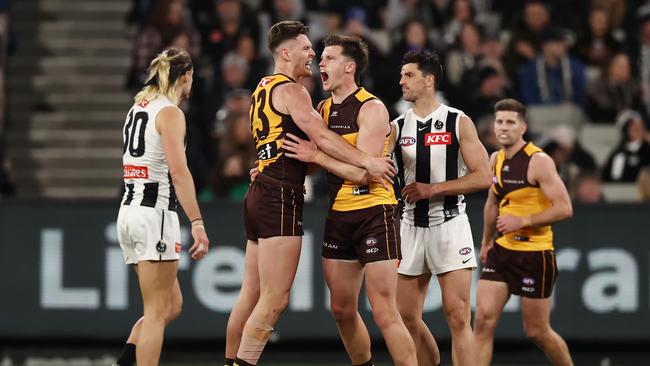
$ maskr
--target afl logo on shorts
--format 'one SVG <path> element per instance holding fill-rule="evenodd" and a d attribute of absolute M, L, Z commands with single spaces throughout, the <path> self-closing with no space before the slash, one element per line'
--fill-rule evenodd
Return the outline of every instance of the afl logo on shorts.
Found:
<path fill-rule="evenodd" d="M 460 255 L 467 255 L 471 253 L 472 252 L 472 248 L 470 247 L 465 247 L 459 250 L 459 252 Z"/>
<path fill-rule="evenodd" d="M 156 250 L 160 253 L 164 253 L 166 251 L 167 247 L 165 243 L 161 241 L 159 241 L 156 245 Z"/>
<path fill-rule="evenodd" d="M 370 247 L 371 246 L 375 246 L 377 243 L 377 239 L 375 238 L 369 238 L 367 239 L 366 240 L 366 245 Z"/>
<path fill-rule="evenodd" d="M 401 138 L 400 139 L 399 144 L 404 147 L 415 145 L 416 139 L 412 137 L 403 137 Z"/>

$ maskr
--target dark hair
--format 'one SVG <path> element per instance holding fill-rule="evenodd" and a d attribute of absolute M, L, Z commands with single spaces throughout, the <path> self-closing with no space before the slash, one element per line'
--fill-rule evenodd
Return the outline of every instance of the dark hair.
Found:
<path fill-rule="evenodd" d="M 350 58 L 356 63 L 355 78 L 356 83 L 360 83 L 361 76 L 367 67 L 368 61 L 368 47 L 365 41 L 363 41 L 360 37 L 334 34 L 326 37 L 323 42 L 324 47 L 333 46 L 338 46 L 342 47 L 342 55 Z"/>
<path fill-rule="evenodd" d="M 274 54 L 280 44 L 288 40 L 293 39 L 302 34 L 308 35 L 309 28 L 299 21 L 282 21 L 273 25 L 269 30 L 267 36 L 269 50 Z"/>
<path fill-rule="evenodd" d="M 435 52 L 422 49 L 418 51 L 408 51 L 403 57 L 401 66 L 411 63 L 417 64 L 419 70 L 425 75 L 433 75 L 435 78 L 436 85 L 440 85 L 443 72 L 439 57 Z"/>
<path fill-rule="evenodd" d="M 520 117 L 523 121 L 526 121 L 526 107 L 520 102 L 514 99 L 508 98 L 507 99 L 503 99 L 499 101 L 495 104 L 494 109 L 495 113 L 499 111 L 512 111 L 518 113 Z"/>

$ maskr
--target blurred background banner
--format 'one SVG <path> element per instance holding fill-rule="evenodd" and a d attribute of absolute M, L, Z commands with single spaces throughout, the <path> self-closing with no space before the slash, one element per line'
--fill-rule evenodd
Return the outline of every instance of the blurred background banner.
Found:
<path fill-rule="evenodd" d="M 94 340 L 124 337 L 141 312 L 141 301 L 134 273 L 123 262 L 115 231 L 116 204 L 103 201 L 79 203 L 11 200 L 0 204 L 0 287 L 0 338 L 32 340 L 44 338 Z M 574 219 L 555 226 L 556 254 L 560 275 L 554 296 L 553 327 L 569 340 L 647 341 L 650 315 L 650 209 L 645 205 L 598 204 L 576 207 Z M 210 253 L 200 262 L 193 262 L 185 252 L 190 244 L 188 226 L 183 227 L 183 255 L 179 264 L 179 279 L 184 297 L 183 312 L 180 320 L 172 323 L 167 334 L 170 339 L 185 340 L 223 339 L 229 312 L 236 300 L 244 269 L 244 233 L 240 203 L 216 201 L 205 206 L 206 225 L 212 242 Z M 306 205 L 304 217 L 306 227 L 300 264 L 287 313 L 276 327 L 277 335 L 285 340 L 338 339 L 338 333 L 328 308 L 328 297 L 321 270 L 320 249 L 326 206 Z M 425 320 L 437 337 L 447 341 L 449 334 L 441 309 L 441 300 L 436 280 L 432 284 L 425 308 Z M 507 305 L 497 331 L 498 339 L 523 340 L 525 336 L 522 329 L 518 298 L 513 297 Z M 482 201 L 468 204 L 475 242 L 478 247 L 482 226 Z M 378 337 L 367 302 L 363 301 L 363 313 L 374 337 Z"/>

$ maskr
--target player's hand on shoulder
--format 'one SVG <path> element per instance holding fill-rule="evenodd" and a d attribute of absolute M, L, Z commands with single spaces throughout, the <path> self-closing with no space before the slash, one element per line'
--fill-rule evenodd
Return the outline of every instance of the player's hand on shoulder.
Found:
<path fill-rule="evenodd" d="M 434 194 L 434 184 L 427 184 L 415 182 L 409 184 L 402 190 L 401 195 L 403 200 L 408 203 L 414 203 L 420 200 L 429 200 Z"/>
<path fill-rule="evenodd" d="M 203 224 L 202 220 L 200 221 L 196 221 L 192 223 L 191 232 L 194 242 L 189 251 L 193 259 L 198 260 L 203 259 L 207 253 L 209 249 L 209 240 Z"/>

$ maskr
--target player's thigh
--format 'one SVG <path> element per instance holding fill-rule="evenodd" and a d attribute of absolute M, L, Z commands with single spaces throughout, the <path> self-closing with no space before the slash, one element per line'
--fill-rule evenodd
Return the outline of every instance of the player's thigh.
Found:
<path fill-rule="evenodd" d="M 275 294 L 281 294 L 288 293 L 294 280 L 298 265 L 300 256 L 302 236 L 279 236 L 269 238 L 259 239 L 258 256 L 258 263 L 259 279 L 261 295 L 270 293 Z"/>
<path fill-rule="evenodd" d="M 427 273 L 417 276 L 411 276 L 400 274 L 398 274 L 396 295 L 397 297 L 397 302 L 400 313 L 405 320 L 412 318 L 419 320 L 422 316 L 424 303 L 427 293 L 431 277 L 431 273 Z"/>
<path fill-rule="evenodd" d="M 347 309 L 353 309 L 355 313 L 358 308 L 358 299 L 362 284 L 364 269 L 362 265 L 356 260 L 343 260 L 323 258 L 322 263 L 325 280 L 330 291 L 330 299 L 332 310 Z"/>
<path fill-rule="evenodd" d="M 140 288 L 142 294 L 145 311 L 151 310 L 167 312 L 171 304 L 174 294 L 174 287 L 177 283 L 177 279 L 178 261 L 164 261 L 160 262 L 148 261 L 142 261 L 138 263 L 138 277 Z"/>
<path fill-rule="evenodd" d="M 385 301 L 387 300 L 396 303 L 397 281 L 397 260 L 395 259 L 367 263 L 365 266 L 365 280 L 366 290 L 370 301 L 374 309 L 374 301 Z"/>
<path fill-rule="evenodd" d="M 499 316 L 510 296 L 509 288 L 507 282 L 495 281 L 483 279 L 478 281 L 476 296 L 476 317 L 483 319 L 498 319 Z"/>
<path fill-rule="evenodd" d="M 521 310 L 524 327 L 528 333 L 532 330 L 543 330 L 550 326 L 551 297 L 534 299 L 536 298 L 521 297 Z"/>
<path fill-rule="evenodd" d="M 469 306 L 469 301 L 472 278 L 472 269 L 466 268 L 444 273 L 437 276 L 439 284 L 441 289 L 443 305 L 444 307 Z"/>

